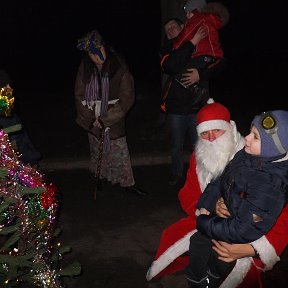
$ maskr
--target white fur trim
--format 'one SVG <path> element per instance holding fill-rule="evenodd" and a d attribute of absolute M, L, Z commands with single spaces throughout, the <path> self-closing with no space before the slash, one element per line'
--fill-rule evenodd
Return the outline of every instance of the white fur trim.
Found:
<path fill-rule="evenodd" d="M 235 153 L 236 153 L 243 148 L 245 144 L 245 140 L 243 136 L 238 132 L 236 124 L 233 120 L 230 120 L 230 125 L 231 123 L 234 138 L 236 146 L 235 144 Z M 232 155 L 231 159 L 235 156 L 233 155 Z"/>
<path fill-rule="evenodd" d="M 252 257 L 247 257 L 245 258 L 238 259 L 235 266 L 231 272 L 221 285 L 220 288 L 233 288 L 238 286 L 243 280 L 249 271 L 252 264 L 255 265 Z M 259 254 L 262 262 L 267 266 L 262 270 L 266 271 L 272 269 L 275 264 L 280 260 L 274 248 L 264 235 L 261 238 L 251 243 L 255 248 Z M 258 266 L 257 269 L 261 269 Z"/>
<path fill-rule="evenodd" d="M 253 259 L 250 257 L 245 257 L 247 258 L 242 258 L 237 260 L 236 264 L 231 272 L 221 285 L 220 288 L 232 288 L 236 287 L 241 283 L 248 272 L 252 263 Z"/>
<path fill-rule="evenodd" d="M 189 250 L 190 238 L 190 237 L 198 230 L 194 229 L 176 242 L 165 251 L 157 260 L 153 261 L 148 271 L 147 272 L 146 277 L 147 281 L 149 281 L 158 274 L 170 264 L 177 258 Z"/>
<path fill-rule="evenodd" d="M 208 120 L 210 121 L 205 121 L 199 124 L 198 123 L 197 130 L 198 135 L 199 135 L 203 132 L 215 129 L 221 129 L 226 130 L 231 129 L 231 124 L 228 122 L 224 120 Z"/>
<path fill-rule="evenodd" d="M 213 98 L 209 98 L 206 103 L 209 104 L 214 103 L 215 102 Z"/>
<path fill-rule="evenodd" d="M 274 248 L 265 236 L 263 236 L 250 244 L 256 249 L 259 254 L 261 260 L 265 265 L 264 269 L 262 270 L 266 271 L 271 270 L 276 263 L 280 260 L 280 258 L 277 254 Z"/>

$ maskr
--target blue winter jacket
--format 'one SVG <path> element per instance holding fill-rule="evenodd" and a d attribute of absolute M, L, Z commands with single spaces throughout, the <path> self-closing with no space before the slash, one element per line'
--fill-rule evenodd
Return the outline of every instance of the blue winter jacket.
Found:
<path fill-rule="evenodd" d="M 288 188 L 288 160 L 287 156 L 281 159 L 264 158 L 247 154 L 243 148 L 235 155 L 233 159 L 228 165 L 221 176 L 207 186 L 200 198 L 197 204 L 197 208 L 205 208 L 212 213 L 209 215 L 201 215 L 197 217 L 197 229 L 201 232 L 209 237 L 214 239 L 232 243 L 249 243 L 259 238 L 264 235 L 272 228 L 281 212 L 286 200 L 286 195 Z M 214 213 L 217 200 L 222 196 L 231 215 L 228 219 L 219 217 Z"/>

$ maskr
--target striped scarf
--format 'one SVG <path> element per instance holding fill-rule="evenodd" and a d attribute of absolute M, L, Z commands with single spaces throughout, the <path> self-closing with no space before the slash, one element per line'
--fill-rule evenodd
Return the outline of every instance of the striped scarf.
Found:
<path fill-rule="evenodd" d="M 109 88 L 109 78 L 107 73 L 105 73 L 103 77 L 101 79 L 102 95 L 101 104 L 100 117 L 104 116 L 107 114 L 108 106 Z M 110 136 L 109 129 L 105 129 L 104 136 L 104 144 L 103 148 L 104 152 L 109 152 L 110 150 Z"/>

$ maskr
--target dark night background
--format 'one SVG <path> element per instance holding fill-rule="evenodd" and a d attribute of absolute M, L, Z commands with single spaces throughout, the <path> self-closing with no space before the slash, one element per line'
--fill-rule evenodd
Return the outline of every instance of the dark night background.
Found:
<path fill-rule="evenodd" d="M 88 31 L 97 28 L 107 41 L 124 55 L 135 78 L 137 95 L 141 89 L 149 82 L 149 89 L 154 89 L 154 95 L 160 91 L 160 74 L 158 52 L 161 42 L 161 18 L 160 1 L 134 0 L 126 0 L 110 1 L 106 0 L 88 1 L 29 1 L 7 1 L 1 4 L 1 15 L 0 19 L 1 27 L 0 66 L 8 70 L 12 77 L 12 84 L 15 89 L 16 104 L 25 102 L 28 97 L 34 97 L 35 101 L 41 103 L 43 98 L 54 93 L 68 104 L 73 106 L 73 95 L 74 81 L 81 54 L 76 49 L 77 40 Z M 287 108 L 286 99 L 286 69 L 287 65 L 286 12 L 283 1 L 226 0 L 222 1 L 229 9 L 231 18 L 227 26 L 221 30 L 220 34 L 228 64 L 224 73 L 212 87 L 213 97 L 238 111 L 241 107 L 243 114 L 250 110 L 252 115 L 263 110 L 278 108 Z"/>
<path fill-rule="evenodd" d="M 153 124 L 152 111 L 159 113 L 161 77 L 158 52 L 160 47 L 162 34 L 160 0 L 84 0 L 78 1 L 56 0 L 29 0 L 25 1 L 3 0 L 0 5 L 0 67 L 8 71 L 11 76 L 15 99 L 15 109 L 20 115 L 32 139 L 33 144 L 40 150 L 44 160 L 48 158 L 53 162 L 65 162 L 65 167 L 71 168 L 73 161 L 89 154 L 87 135 L 75 122 L 74 93 L 74 82 L 81 55 L 76 48 L 77 40 L 90 30 L 98 29 L 106 41 L 124 55 L 135 78 L 136 98 L 136 109 L 132 109 L 127 135 L 130 152 L 149 152 L 168 150 L 167 138 L 157 142 L 158 131 L 153 139 L 146 137 L 145 141 L 141 140 L 141 130 L 145 123 Z M 245 0 L 223 0 L 230 12 L 230 22 L 219 32 L 227 62 L 227 66 L 223 74 L 211 83 L 211 93 L 214 99 L 227 105 L 241 133 L 245 134 L 254 115 L 263 111 L 273 109 L 288 109 L 287 90 L 288 45 L 287 40 L 287 1 Z M 86 193 L 92 185 L 84 172 L 79 180 L 78 170 L 74 177 L 69 174 L 59 177 L 59 170 L 54 176 L 61 191 L 67 192 L 64 205 L 71 215 L 64 216 L 63 226 L 67 229 L 63 234 L 76 252 L 76 257 L 84 266 L 85 275 L 79 281 L 95 283 L 95 271 L 100 271 L 97 276 L 99 283 L 107 283 L 107 275 L 114 275 L 110 287 L 142 287 L 119 282 L 118 278 L 132 281 L 142 281 L 143 271 L 129 258 L 112 261 L 110 256 L 103 261 L 91 256 L 91 248 L 105 240 L 107 247 L 107 251 L 114 248 L 106 238 L 101 239 L 99 231 L 111 228 L 112 243 L 118 243 L 119 235 L 114 236 L 114 231 L 119 231 L 119 222 L 133 233 L 138 230 L 131 224 L 142 217 L 149 221 L 149 214 L 154 208 L 162 219 L 153 222 L 152 236 L 149 225 L 143 224 L 138 236 L 133 235 L 129 238 L 141 239 L 145 228 L 149 231 L 142 240 L 143 247 L 153 239 L 153 232 L 163 229 L 163 219 L 169 220 L 174 214 L 158 208 L 167 205 L 167 199 L 175 204 L 174 191 L 162 187 L 169 172 L 159 166 L 147 176 L 143 167 L 138 167 L 139 183 L 155 192 L 156 202 L 149 196 L 141 204 L 134 199 L 115 192 L 107 193 L 106 204 L 95 209 Z M 287 256 L 274 275 L 276 279 L 287 273 Z M 91 247 L 86 243 L 87 237 L 82 237 L 89 230 L 93 234 Z M 139 258 L 143 256 L 137 246 L 134 254 Z M 129 245 L 126 237 L 124 247 Z M 73 287 L 89 287 L 84 285 L 77 285 Z M 103 284 L 98 287 L 109 287 Z M 84 222 L 81 217 L 86 217 Z"/>
<path fill-rule="evenodd" d="M 5 11 L 0 18 L 1 24 L 1 57 L 0 64 L 8 70 L 13 77 L 14 86 L 23 89 L 43 90 L 52 91 L 66 90 L 72 87 L 81 54 L 76 48 L 77 40 L 90 30 L 98 29 L 106 41 L 124 55 L 128 62 L 131 70 L 136 78 L 145 76 L 152 71 L 159 69 L 158 51 L 160 43 L 161 32 L 160 15 L 160 2 L 152 5 L 148 1 L 134 0 L 136 1 L 127 0 L 109 1 L 105 0 L 87 1 L 31 1 L 11 1 L 5 4 Z"/>

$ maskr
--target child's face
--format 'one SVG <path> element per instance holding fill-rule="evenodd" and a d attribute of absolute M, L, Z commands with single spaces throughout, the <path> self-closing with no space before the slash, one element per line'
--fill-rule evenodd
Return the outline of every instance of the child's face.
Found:
<path fill-rule="evenodd" d="M 189 19 L 193 17 L 194 15 L 195 14 L 191 11 L 187 11 L 186 14 L 186 18 Z"/>
<path fill-rule="evenodd" d="M 256 127 L 254 126 L 252 126 L 252 127 L 249 134 L 245 137 L 245 149 L 246 153 L 253 155 L 260 155 L 261 149 L 261 142 L 260 135 Z"/>

